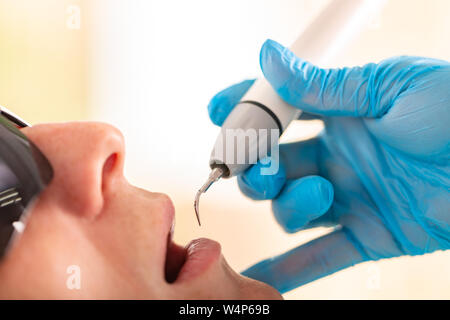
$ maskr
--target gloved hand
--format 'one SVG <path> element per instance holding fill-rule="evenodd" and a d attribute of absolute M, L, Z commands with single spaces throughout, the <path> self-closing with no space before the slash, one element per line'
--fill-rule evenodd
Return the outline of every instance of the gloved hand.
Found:
<path fill-rule="evenodd" d="M 267 283 L 284 292 L 316 279 L 361 262 L 405 255 L 417 255 L 450 248 L 450 66 L 448 62 L 434 59 L 404 56 L 387 59 L 377 64 L 372 63 L 361 67 L 337 69 L 322 69 L 297 57 L 288 49 L 269 39 L 263 46 L 260 55 L 260 64 L 265 77 L 280 96 L 290 104 L 303 110 L 308 117 L 321 117 L 326 128 L 318 137 L 305 141 L 280 145 L 280 171 L 274 175 L 260 175 L 261 163 L 255 164 L 237 179 L 243 193 L 255 200 L 272 199 L 272 208 L 276 219 L 288 233 L 318 226 L 337 226 L 331 233 L 276 257 L 261 262 L 244 271 L 244 275 Z M 210 117 L 219 126 L 252 84 L 253 80 L 247 80 L 226 89 L 215 96 L 208 106 Z"/>

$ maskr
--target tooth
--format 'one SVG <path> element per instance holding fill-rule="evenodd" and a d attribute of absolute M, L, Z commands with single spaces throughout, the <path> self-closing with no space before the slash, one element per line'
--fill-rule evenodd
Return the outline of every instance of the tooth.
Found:
<path fill-rule="evenodd" d="M 170 238 L 171 239 L 173 239 L 173 237 L 175 226 L 175 218 L 172 222 L 172 224 L 169 232 Z"/>

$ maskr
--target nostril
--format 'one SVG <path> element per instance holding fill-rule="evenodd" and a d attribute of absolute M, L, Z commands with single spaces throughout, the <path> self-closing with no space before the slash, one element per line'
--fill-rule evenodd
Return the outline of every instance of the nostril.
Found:
<path fill-rule="evenodd" d="M 102 189 L 104 189 L 105 185 L 106 180 L 107 182 L 107 177 L 114 169 L 116 165 L 118 157 L 118 155 L 117 153 L 113 153 L 108 157 L 104 163 L 102 173 Z"/>
<path fill-rule="evenodd" d="M 118 157 L 117 153 L 114 153 L 110 155 L 105 162 L 103 168 L 103 174 L 108 173 L 112 171 L 117 161 L 117 157 Z"/>

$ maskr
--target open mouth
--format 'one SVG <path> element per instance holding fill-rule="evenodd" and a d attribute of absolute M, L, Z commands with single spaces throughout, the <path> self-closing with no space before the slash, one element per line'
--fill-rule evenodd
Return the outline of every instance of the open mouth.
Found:
<path fill-rule="evenodd" d="M 187 246 L 183 247 L 176 244 L 172 241 L 172 236 L 173 232 L 170 232 L 167 238 L 167 247 L 165 263 L 165 278 L 168 283 L 172 283 L 192 279 L 203 273 L 216 261 L 221 257 L 221 248 L 220 244 L 210 239 L 202 238 L 191 241 Z"/>
<path fill-rule="evenodd" d="M 182 268 L 186 261 L 187 255 L 187 249 L 176 244 L 172 240 L 172 233 L 169 233 L 167 240 L 167 247 L 165 265 L 165 278 L 168 283 L 172 283 L 175 282 Z"/>

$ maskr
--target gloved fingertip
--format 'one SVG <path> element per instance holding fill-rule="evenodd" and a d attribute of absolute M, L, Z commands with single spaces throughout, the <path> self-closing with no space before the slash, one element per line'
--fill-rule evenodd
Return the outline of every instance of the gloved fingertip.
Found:
<path fill-rule="evenodd" d="M 267 282 L 267 279 L 264 278 L 264 275 L 269 276 L 271 274 L 269 269 L 270 265 L 267 261 L 264 260 L 248 268 L 240 273 L 242 275 L 249 278 L 260 281 Z"/>
<path fill-rule="evenodd" d="M 294 54 L 288 49 L 277 42 L 270 40 L 266 40 L 261 49 L 260 54 L 260 66 L 263 73 L 266 79 L 271 83 L 273 87 L 277 89 L 285 82 L 289 79 L 290 75 L 286 67 L 286 63 L 296 58 Z"/>
<path fill-rule="evenodd" d="M 282 294 L 288 291 L 290 279 L 277 269 L 277 264 L 279 260 L 278 256 L 261 261 L 241 272 L 241 275 L 255 280 L 263 282 L 273 287 Z"/>
<path fill-rule="evenodd" d="M 317 189 L 311 191 L 316 195 L 318 200 L 317 215 L 319 216 L 325 213 L 330 207 L 332 203 L 334 196 L 334 189 L 331 183 L 327 180 L 319 176 L 315 176 L 315 183 L 311 184 Z"/>
<path fill-rule="evenodd" d="M 300 230 L 310 222 L 327 212 L 332 204 L 334 196 L 334 190 L 332 184 L 327 180 L 318 176 L 309 176 L 288 183 L 283 190 L 277 199 L 272 202 L 272 209 L 276 219 L 286 232 L 292 233 Z"/>
<path fill-rule="evenodd" d="M 292 87 L 296 82 L 292 80 L 296 78 L 299 72 L 298 72 L 297 68 L 301 68 L 306 62 L 298 58 L 291 50 L 272 40 L 267 40 L 262 47 L 260 54 L 260 66 L 265 78 L 280 96 L 282 98 L 296 107 L 298 98 L 297 95 L 298 88 Z"/>
<path fill-rule="evenodd" d="M 263 169 L 268 167 L 258 162 L 243 173 L 242 175 L 238 176 L 238 184 L 240 189 L 245 195 L 254 200 L 261 200 L 274 199 L 279 193 L 283 187 L 286 181 L 286 173 L 284 167 L 280 164 L 277 171 L 269 175 L 264 173 Z"/>
<path fill-rule="evenodd" d="M 241 99 L 243 96 L 253 84 L 255 81 L 255 79 L 249 79 L 233 85 L 223 90 L 215 95 L 210 101 L 207 107 L 210 119 L 216 126 L 221 126 L 235 106 Z"/>
<path fill-rule="evenodd" d="M 221 126 L 225 120 L 231 110 L 229 111 L 223 110 L 222 106 L 221 108 L 223 98 L 219 93 L 214 96 L 210 101 L 207 108 L 209 108 L 208 109 L 209 116 L 214 125 Z"/>
<path fill-rule="evenodd" d="M 263 44 L 261 50 L 261 55 L 262 55 L 271 51 L 271 50 L 275 50 L 279 52 L 284 50 L 287 48 L 285 47 L 276 41 L 271 39 L 267 39 Z"/>

